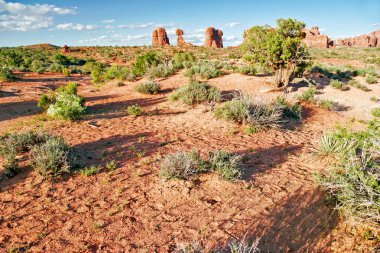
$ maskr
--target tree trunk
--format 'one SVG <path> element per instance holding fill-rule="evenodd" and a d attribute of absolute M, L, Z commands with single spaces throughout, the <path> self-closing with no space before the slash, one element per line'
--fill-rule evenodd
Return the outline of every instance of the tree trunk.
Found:
<path fill-rule="evenodd" d="M 294 64 L 288 64 L 287 68 L 281 67 L 275 71 L 275 78 L 274 83 L 276 86 L 277 87 L 287 86 L 291 80 L 295 70 L 296 65 Z"/>

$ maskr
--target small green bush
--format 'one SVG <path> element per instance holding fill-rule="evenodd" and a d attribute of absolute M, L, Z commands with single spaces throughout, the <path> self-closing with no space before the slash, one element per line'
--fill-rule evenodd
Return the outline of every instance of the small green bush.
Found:
<path fill-rule="evenodd" d="M 375 96 L 373 96 L 369 99 L 374 102 L 379 102 L 380 100 L 380 99 Z"/>
<path fill-rule="evenodd" d="M 136 61 L 133 66 L 132 71 L 135 76 L 143 76 L 147 71 L 149 67 L 153 66 L 157 66 L 161 61 L 160 57 L 159 56 L 156 52 L 150 51 L 145 54 L 138 57 L 137 57 Z"/>
<path fill-rule="evenodd" d="M 245 75 L 254 76 L 258 74 L 258 71 L 256 67 L 254 66 L 248 65 L 250 66 L 241 66 L 237 68 L 236 69 L 237 72 Z"/>
<path fill-rule="evenodd" d="M 373 84 L 377 83 L 377 75 L 371 74 L 367 76 L 365 80 L 368 84 Z"/>
<path fill-rule="evenodd" d="M 96 166 L 91 166 L 80 170 L 80 174 L 87 177 L 97 174 L 100 172 L 101 168 Z"/>
<path fill-rule="evenodd" d="M 186 66 L 184 65 L 188 65 L 187 64 L 195 62 L 196 58 L 192 52 L 178 52 L 174 54 L 173 58 L 172 58 L 174 63 L 177 68 L 182 68 Z"/>
<path fill-rule="evenodd" d="M 330 100 L 325 99 L 323 100 L 318 100 L 318 106 L 320 106 L 322 108 L 333 111 L 337 107 L 338 103 Z"/>
<path fill-rule="evenodd" d="M 68 120 L 74 120 L 79 118 L 85 113 L 86 109 L 86 108 L 83 104 L 83 98 L 77 95 L 73 94 L 68 94 L 62 93 L 57 96 L 54 103 L 49 106 L 47 110 L 47 114 L 53 117 Z"/>
<path fill-rule="evenodd" d="M 193 150 L 188 152 L 179 152 L 172 154 L 168 155 L 162 160 L 161 165 L 161 171 L 160 173 L 162 178 L 166 180 L 175 179 L 180 179 L 187 180 L 192 178 L 198 174 L 207 171 L 206 163 L 200 156 L 198 151 Z"/>
<path fill-rule="evenodd" d="M 370 91 L 370 89 L 365 85 L 364 85 L 357 81 L 353 79 L 351 80 L 347 83 L 348 85 L 356 88 L 366 92 Z"/>
<path fill-rule="evenodd" d="M 240 179 L 242 175 L 242 170 L 240 166 L 240 165 L 242 158 L 241 156 L 235 155 L 222 150 L 214 150 L 209 153 L 209 157 L 208 162 L 210 166 L 211 170 L 215 171 L 223 178 L 227 180 L 234 181 L 232 180 Z"/>
<path fill-rule="evenodd" d="M 218 64 L 214 62 L 208 62 L 204 61 L 206 62 L 200 62 L 196 64 L 194 64 L 190 67 L 186 69 L 185 74 L 185 76 L 193 79 L 194 77 L 199 79 L 209 79 L 217 77 L 223 74 L 223 71 L 219 70 L 220 66 L 216 65 Z"/>
<path fill-rule="evenodd" d="M 77 85 L 78 87 L 77 83 L 73 82 L 68 82 L 67 84 L 59 87 L 56 91 L 56 93 L 65 94 L 69 94 L 76 95 L 77 93 Z"/>
<path fill-rule="evenodd" d="M 312 102 L 316 99 L 314 97 L 317 92 L 317 89 L 313 86 L 311 86 L 301 94 L 297 96 L 298 100 L 306 102 Z"/>
<path fill-rule="evenodd" d="M 375 117 L 380 117 L 380 108 L 375 108 L 371 110 L 371 114 Z"/>
<path fill-rule="evenodd" d="M 349 87 L 347 85 L 340 81 L 332 79 L 330 82 L 330 86 L 336 89 L 338 89 L 342 91 L 350 90 L 349 89 Z"/>
<path fill-rule="evenodd" d="M 154 65 L 148 68 L 147 71 L 147 75 L 150 79 L 159 78 L 164 78 L 173 75 L 177 70 L 177 68 L 171 63 L 168 64 L 162 63 L 156 66 Z"/>
<path fill-rule="evenodd" d="M 62 70 L 62 74 L 67 77 L 69 77 L 71 73 L 71 71 L 67 68 L 63 68 Z"/>
<path fill-rule="evenodd" d="M 6 82 L 10 82 L 15 80 L 16 78 L 11 69 L 4 67 L 0 67 L 0 81 Z"/>
<path fill-rule="evenodd" d="M 132 115 L 136 117 L 141 115 L 143 111 L 141 107 L 139 105 L 135 104 L 135 105 L 128 106 L 127 109 L 128 114 Z"/>
<path fill-rule="evenodd" d="M 31 154 L 30 158 L 31 166 L 40 174 L 45 177 L 51 176 L 53 177 L 58 176 L 64 172 L 69 172 L 70 168 L 69 147 L 62 138 L 58 137 L 50 137 L 45 140 L 47 141 L 35 146 L 31 150 Z"/>
<path fill-rule="evenodd" d="M 137 85 L 136 87 L 136 91 L 145 94 L 157 94 L 160 90 L 161 87 L 160 84 L 152 81 L 153 82 L 142 83 Z"/>
<path fill-rule="evenodd" d="M 297 119 L 297 120 L 301 119 L 302 106 L 300 104 L 296 103 L 297 104 L 292 104 L 289 102 L 283 97 L 280 97 L 280 96 L 276 98 L 276 102 L 282 111 L 284 116 L 290 118 Z"/>
<path fill-rule="evenodd" d="M 204 102 L 212 102 L 219 101 L 221 97 L 221 94 L 219 90 L 215 87 L 205 83 L 192 83 L 190 84 L 182 87 L 176 90 L 170 94 L 169 99 L 169 100 L 174 101 L 181 101 L 186 104 L 188 105 L 192 105 Z"/>

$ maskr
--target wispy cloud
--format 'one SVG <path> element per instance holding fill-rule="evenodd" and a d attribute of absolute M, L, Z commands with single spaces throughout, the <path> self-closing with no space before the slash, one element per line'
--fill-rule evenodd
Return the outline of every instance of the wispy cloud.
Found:
<path fill-rule="evenodd" d="M 62 24 L 58 24 L 55 29 L 58 30 L 76 30 L 80 31 L 87 30 L 93 30 L 99 28 L 95 25 L 86 25 L 80 24 L 68 23 L 64 23 Z"/>
<path fill-rule="evenodd" d="M 235 22 L 232 22 L 225 24 L 224 27 L 232 28 L 237 27 L 243 25 L 241 23 Z"/>
<path fill-rule="evenodd" d="M 379 27 L 380 25 L 380 23 L 375 23 L 370 25 L 372 27 Z"/>
<path fill-rule="evenodd" d="M 48 4 L 28 4 L 8 2 L 0 0 L 0 29 L 5 30 L 26 31 L 39 29 L 44 28 L 48 28 L 52 26 L 53 22 L 53 17 L 56 15 L 67 15 L 76 13 L 76 8 L 63 8 Z"/>
<path fill-rule="evenodd" d="M 118 26 L 118 28 L 123 29 L 125 28 L 130 29 L 141 29 L 148 28 L 163 27 L 167 28 L 176 27 L 177 25 L 173 23 L 160 24 L 158 23 L 151 22 L 147 23 L 143 23 L 127 24 L 123 24 Z"/>
<path fill-rule="evenodd" d="M 107 23 L 105 24 L 113 23 L 116 21 L 113 19 L 106 19 L 101 21 L 103 22 L 101 23 Z"/>
<path fill-rule="evenodd" d="M 140 42 L 137 44 L 147 44 L 151 41 L 147 39 L 149 39 L 151 35 L 147 33 L 143 33 L 145 34 L 132 35 L 118 34 L 109 35 L 105 35 L 94 38 L 79 40 L 79 43 L 83 44 L 87 43 L 96 44 L 113 45 L 128 44 L 132 42 Z"/>

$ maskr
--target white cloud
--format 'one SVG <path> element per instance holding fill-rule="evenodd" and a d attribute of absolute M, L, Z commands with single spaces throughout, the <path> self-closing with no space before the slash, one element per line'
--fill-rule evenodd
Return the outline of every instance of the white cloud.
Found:
<path fill-rule="evenodd" d="M 130 29 L 143 29 L 148 28 L 163 27 L 167 28 L 176 27 L 177 25 L 173 23 L 170 23 L 162 24 L 150 22 L 151 23 L 143 23 L 127 24 L 119 25 L 118 28 L 123 29 L 125 28 Z"/>
<path fill-rule="evenodd" d="M 107 23 L 105 24 L 113 23 L 116 21 L 113 19 L 105 19 L 107 20 L 103 20 L 102 23 Z"/>
<path fill-rule="evenodd" d="M 26 31 L 33 30 L 50 27 L 53 23 L 53 17 L 56 15 L 61 15 L 76 14 L 76 8 L 64 8 L 58 7 L 54 5 L 44 4 L 27 4 L 7 2 L 0 0 L 0 30 L 5 30 Z"/>
<path fill-rule="evenodd" d="M 87 30 L 93 30 L 98 28 L 97 26 L 93 25 L 73 24 L 75 23 L 64 23 L 62 24 L 58 24 L 56 27 L 57 30 L 76 30 L 80 31 Z"/>
<path fill-rule="evenodd" d="M 129 35 L 121 34 L 105 35 L 94 38 L 81 40 L 78 42 L 82 44 L 88 43 L 93 44 L 99 45 L 98 44 L 110 45 L 114 45 L 127 44 L 135 41 L 140 43 L 137 44 L 149 44 L 151 35 L 147 33 L 143 33 L 145 34 Z"/>
<path fill-rule="evenodd" d="M 225 24 L 224 27 L 234 28 L 235 27 L 241 26 L 241 23 L 235 22 L 232 22 Z"/>
<path fill-rule="evenodd" d="M 370 25 L 372 27 L 379 27 L 380 25 L 380 23 L 375 23 Z"/>

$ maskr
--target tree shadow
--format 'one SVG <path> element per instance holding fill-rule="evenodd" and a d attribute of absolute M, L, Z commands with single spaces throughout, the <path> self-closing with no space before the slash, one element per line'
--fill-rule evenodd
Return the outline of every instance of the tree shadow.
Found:
<path fill-rule="evenodd" d="M 17 92 L 8 91 L 0 90 L 0 97 L 11 97 L 18 96 L 17 94 L 19 93 Z"/>
<path fill-rule="evenodd" d="M 157 97 L 155 98 L 134 99 L 125 101 L 119 101 L 108 103 L 92 105 L 87 107 L 87 115 L 83 119 L 97 119 L 106 118 L 104 119 L 123 117 L 128 115 L 127 111 L 127 107 L 133 105 L 138 105 L 142 107 L 155 105 L 165 101 L 167 99 L 164 97 Z"/>
<path fill-rule="evenodd" d="M 328 236 L 331 231 L 336 227 L 339 221 L 337 213 L 330 207 L 326 205 L 323 192 L 317 189 L 311 192 L 303 192 L 301 188 L 300 191 L 291 196 L 287 197 L 281 203 L 277 203 L 276 207 L 267 214 L 262 214 L 262 220 L 251 225 L 247 234 L 248 238 L 252 240 L 260 237 L 259 247 L 262 252 L 326 252 L 332 241 Z"/>
<path fill-rule="evenodd" d="M 259 148 L 255 150 L 245 150 L 239 151 L 236 153 L 243 156 L 243 171 L 242 179 L 245 180 L 250 181 L 255 179 L 254 175 L 261 173 L 265 173 L 266 171 L 271 169 L 287 161 L 289 156 L 294 154 L 298 152 L 303 147 L 299 145 L 288 146 L 290 145 L 285 145 L 274 146 L 267 148 Z"/>
<path fill-rule="evenodd" d="M 37 107 L 37 102 L 35 101 L 19 101 L 21 102 L 16 102 L 0 103 L 1 112 L 0 115 L 0 121 L 4 121 L 14 119 L 20 117 L 34 115 L 43 112 L 43 110 L 42 109 Z"/>

